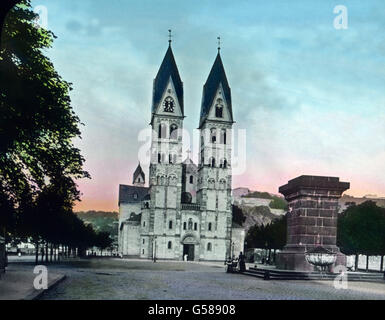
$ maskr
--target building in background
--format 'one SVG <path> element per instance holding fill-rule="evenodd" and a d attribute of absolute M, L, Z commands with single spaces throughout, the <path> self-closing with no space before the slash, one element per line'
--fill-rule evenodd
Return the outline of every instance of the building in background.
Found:
<path fill-rule="evenodd" d="M 151 146 L 151 161 L 149 172 L 148 187 L 145 187 L 145 176 L 140 164 L 134 173 L 132 185 L 119 185 L 119 250 L 122 255 L 150 259 L 155 257 L 161 259 L 223 261 L 233 253 L 237 256 L 243 250 L 244 234 L 238 228 L 232 229 L 232 175 L 231 162 L 233 118 L 231 92 L 219 51 L 204 87 L 199 125 L 200 137 L 199 164 L 195 164 L 189 157 L 182 159 L 182 136 L 183 122 L 185 117 L 183 84 L 174 58 L 171 41 L 153 85 L 153 98 L 151 114 L 152 137 Z"/>

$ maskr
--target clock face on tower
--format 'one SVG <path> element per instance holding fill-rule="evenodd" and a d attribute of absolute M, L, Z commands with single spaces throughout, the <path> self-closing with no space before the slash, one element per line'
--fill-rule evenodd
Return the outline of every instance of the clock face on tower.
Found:
<path fill-rule="evenodd" d="M 173 113 L 175 108 L 175 103 L 173 98 L 169 96 L 169 97 L 166 98 L 163 103 L 164 109 L 165 112 L 169 112 Z"/>

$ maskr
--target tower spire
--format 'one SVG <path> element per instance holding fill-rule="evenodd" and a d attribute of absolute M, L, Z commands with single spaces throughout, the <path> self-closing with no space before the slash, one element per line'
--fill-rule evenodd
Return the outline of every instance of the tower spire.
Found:
<path fill-rule="evenodd" d="M 172 40 L 172 36 L 173 38 L 172 34 L 172 30 L 170 29 L 168 30 L 169 34 L 169 38 L 168 43 L 169 41 L 169 46 L 171 46 Z"/>
<path fill-rule="evenodd" d="M 219 36 L 217 37 L 218 43 L 218 53 L 220 53 L 221 47 L 221 37 Z"/>

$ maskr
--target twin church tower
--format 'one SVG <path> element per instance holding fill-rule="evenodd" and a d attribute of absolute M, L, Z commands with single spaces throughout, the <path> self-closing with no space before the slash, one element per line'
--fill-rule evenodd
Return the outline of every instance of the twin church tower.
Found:
<path fill-rule="evenodd" d="M 243 244 L 240 229 L 232 227 L 232 171 L 231 166 L 233 114 L 232 109 L 231 90 L 229 86 L 219 50 L 213 66 L 204 86 L 199 124 L 200 139 L 199 160 L 198 166 L 188 157 L 182 160 L 182 136 L 183 122 L 185 117 L 183 84 L 176 64 L 170 41 L 168 49 L 153 84 L 153 94 L 151 116 L 152 135 L 151 148 L 151 161 L 147 188 L 145 175 L 140 164 L 133 175 L 133 185 L 120 185 L 119 194 L 119 252 L 124 256 L 132 256 L 147 259 L 162 259 L 206 261 L 222 261 L 227 257 L 243 250 Z"/>

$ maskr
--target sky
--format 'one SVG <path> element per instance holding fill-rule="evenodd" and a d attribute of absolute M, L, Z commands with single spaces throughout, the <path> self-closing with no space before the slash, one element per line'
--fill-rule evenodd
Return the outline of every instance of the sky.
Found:
<path fill-rule="evenodd" d="M 301 1 L 153 0 L 108 1 L 94 0 L 32 0 L 32 6 L 42 14 L 41 22 L 57 36 L 53 47 L 46 52 L 63 78 L 73 84 L 71 95 L 74 110 L 82 121 L 82 138 L 74 141 L 86 159 L 85 168 L 93 178 L 78 181 L 83 200 L 76 206 L 75 210 L 118 210 L 118 184 L 131 184 L 133 172 L 138 164 L 138 151 L 144 143 L 138 140 L 139 131 L 150 127 L 152 84 L 168 46 L 168 28 L 173 30 L 173 51 L 184 86 L 185 128 L 192 132 L 198 125 L 203 87 L 217 53 L 217 37 L 221 36 L 221 54 L 231 89 L 235 131 L 245 129 L 246 137 L 245 147 L 246 169 L 233 176 L 233 187 L 243 187 L 278 194 L 278 188 L 301 174 L 335 176 L 351 184 L 348 194 L 357 196 L 372 195 L 385 196 L 385 35 L 385 1 L 353 1 L 305 0 Z M 335 20 L 342 12 L 332 12 L 337 5 L 345 5 L 347 12 L 347 23 L 347 29 L 335 28 Z M 144 167 L 147 176 L 149 167 Z"/>

